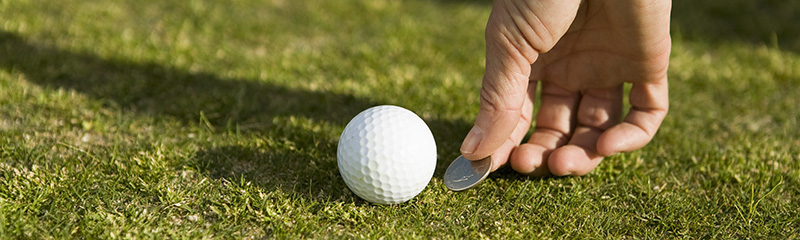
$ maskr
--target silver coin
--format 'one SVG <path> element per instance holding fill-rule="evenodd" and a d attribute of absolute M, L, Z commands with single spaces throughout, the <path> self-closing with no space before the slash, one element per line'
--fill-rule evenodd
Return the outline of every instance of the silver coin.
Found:
<path fill-rule="evenodd" d="M 473 187 L 477 185 L 487 177 L 491 170 L 493 162 L 490 156 L 477 161 L 471 161 L 461 156 L 459 156 L 450 164 L 445 173 L 444 178 L 444 183 L 447 188 L 453 191 L 462 191 Z"/>

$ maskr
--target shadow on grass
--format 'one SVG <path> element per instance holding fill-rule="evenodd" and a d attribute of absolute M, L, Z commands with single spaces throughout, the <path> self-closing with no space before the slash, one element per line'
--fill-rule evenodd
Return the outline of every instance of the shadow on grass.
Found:
<path fill-rule="evenodd" d="M 673 33 L 680 32 L 685 40 L 700 41 L 708 41 L 712 43 L 718 43 L 741 42 L 753 44 L 775 45 L 794 52 L 800 51 L 800 32 L 797 25 L 800 20 L 800 2 L 796 1 L 774 0 L 757 1 L 745 0 L 705 0 L 703 1 L 673 1 L 672 19 Z"/>
<path fill-rule="evenodd" d="M 351 194 L 339 175 L 335 161 L 325 161 L 300 151 L 281 150 L 277 152 L 243 146 L 224 146 L 201 151 L 197 153 L 195 167 L 199 169 L 205 169 L 210 177 L 217 179 L 226 179 L 237 184 L 240 178 L 263 187 L 269 191 L 280 190 L 284 192 L 298 194 L 308 199 L 340 201 L 352 201 L 356 199 L 355 195 Z"/>
<path fill-rule="evenodd" d="M 245 124 L 249 123 L 267 125 L 272 123 L 266 122 L 277 116 L 301 116 L 341 125 L 361 110 L 378 103 L 348 95 L 292 89 L 252 79 L 232 79 L 219 77 L 208 73 L 191 73 L 184 70 L 161 66 L 153 63 L 141 63 L 115 59 L 106 59 L 88 54 L 70 52 L 45 46 L 32 45 L 16 34 L 0 31 L 0 68 L 11 69 L 24 73 L 27 79 L 39 85 L 55 88 L 71 89 L 103 101 L 108 105 L 128 111 L 160 117 L 169 117 L 187 123 L 199 121 L 202 112 L 210 123 L 217 126 L 224 126 L 229 123 Z"/>
<path fill-rule="evenodd" d="M 317 136 L 312 132 L 277 125 L 270 120 L 276 117 L 298 116 L 342 126 L 360 111 L 380 103 L 344 94 L 293 89 L 252 79 L 223 78 L 209 73 L 195 73 L 151 63 L 143 63 L 117 59 L 105 59 L 91 54 L 71 52 L 47 46 L 32 44 L 24 38 L 14 33 L 0 31 L 0 69 L 23 73 L 30 82 L 46 87 L 57 89 L 71 89 L 103 102 L 109 107 L 157 118 L 171 118 L 186 125 L 198 123 L 202 113 L 209 122 L 216 126 L 243 126 L 239 131 L 261 134 L 278 140 L 283 139 L 298 145 L 300 149 L 319 148 L 308 153 L 276 146 L 269 150 L 245 146 L 208 146 L 197 152 L 192 166 L 214 178 L 235 182 L 240 178 L 253 182 L 269 190 L 281 189 L 316 199 L 340 199 L 350 194 L 339 176 L 335 160 L 336 140 Z M 471 122 L 425 119 L 435 136 L 440 148 L 459 144 L 463 135 L 471 126 Z M 440 177 L 450 160 L 440 158 L 435 177 Z M 453 148 L 453 154 L 457 154 L 458 148 Z"/>

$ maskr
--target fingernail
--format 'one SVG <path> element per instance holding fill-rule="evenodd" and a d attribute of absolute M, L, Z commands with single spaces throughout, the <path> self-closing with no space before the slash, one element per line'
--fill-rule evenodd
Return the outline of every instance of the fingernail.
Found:
<path fill-rule="evenodd" d="M 480 130 L 477 126 L 473 126 L 473 127 L 468 134 L 462 144 L 460 151 L 464 154 L 470 154 L 476 151 L 477 148 L 483 136 L 482 130 Z"/>

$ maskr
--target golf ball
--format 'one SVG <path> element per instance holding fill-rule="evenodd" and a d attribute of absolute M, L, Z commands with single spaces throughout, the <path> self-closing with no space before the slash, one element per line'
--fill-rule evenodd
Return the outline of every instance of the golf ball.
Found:
<path fill-rule="evenodd" d="M 382 204 L 395 204 L 404 202 L 419 194 L 427 185 L 433 175 L 436 164 L 436 146 L 432 133 L 424 121 L 414 113 L 402 107 L 385 105 L 373 107 L 363 111 L 353 118 L 346 126 L 338 142 L 337 157 L 338 169 L 346 184 L 356 195 L 370 202 Z"/>

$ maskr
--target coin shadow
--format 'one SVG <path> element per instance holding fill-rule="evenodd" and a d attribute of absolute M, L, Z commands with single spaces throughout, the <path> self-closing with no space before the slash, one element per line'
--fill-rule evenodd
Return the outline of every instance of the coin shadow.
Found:
<path fill-rule="evenodd" d="M 549 179 L 554 178 L 553 176 L 537 177 L 528 176 L 517 172 L 513 170 L 510 166 L 506 165 L 491 173 L 490 173 L 487 179 L 498 179 L 509 180 L 524 181 L 537 180 L 537 181 Z"/>

